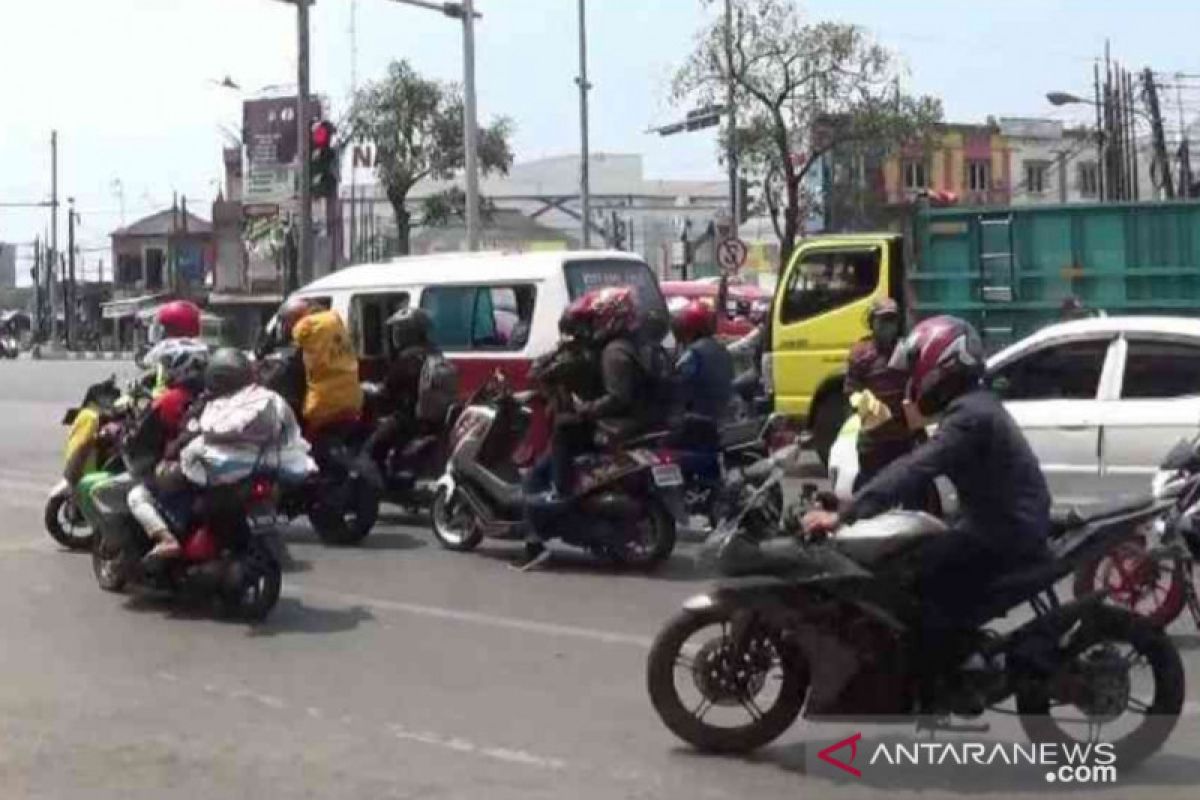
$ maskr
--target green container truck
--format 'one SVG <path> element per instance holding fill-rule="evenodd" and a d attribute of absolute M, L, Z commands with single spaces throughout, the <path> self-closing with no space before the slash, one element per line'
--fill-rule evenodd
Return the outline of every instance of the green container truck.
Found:
<path fill-rule="evenodd" d="M 915 213 L 906 227 L 908 304 L 917 319 L 944 313 L 963 317 L 977 326 L 992 350 L 1059 320 L 1064 301 L 1075 296 L 1089 310 L 1101 310 L 1110 315 L 1137 314 L 1191 315 L 1200 312 L 1200 202 L 1166 202 L 1158 203 L 1050 205 L 996 208 L 924 208 Z"/>

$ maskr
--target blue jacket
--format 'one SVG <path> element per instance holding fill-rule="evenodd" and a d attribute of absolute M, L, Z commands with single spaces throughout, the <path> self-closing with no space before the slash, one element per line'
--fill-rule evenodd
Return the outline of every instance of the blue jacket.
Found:
<path fill-rule="evenodd" d="M 689 345 L 677 362 L 677 404 L 683 412 L 708 417 L 716 421 L 722 421 L 728 414 L 733 395 L 734 366 L 732 357 L 721 343 L 710 337 L 703 337 Z"/>

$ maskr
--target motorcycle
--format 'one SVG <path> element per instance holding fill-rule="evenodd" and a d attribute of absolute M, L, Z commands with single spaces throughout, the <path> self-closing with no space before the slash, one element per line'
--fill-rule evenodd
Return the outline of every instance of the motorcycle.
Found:
<path fill-rule="evenodd" d="M 225 486 L 202 489 L 192 511 L 193 523 L 178 533 L 182 547 L 182 556 L 170 559 L 145 559 L 154 545 L 123 503 L 114 509 L 98 503 L 100 535 L 93 552 L 93 571 L 101 590 L 120 593 L 129 583 L 174 593 L 198 591 L 214 596 L 222 606 L 248 621 L 260 621 L 270 613 L 280 596 L 282 581 L 281 557 L 282 547 L 278 534 L 279 517 L 275 507 L 276 484 L 269 478 L 260 476 Z"/>
<path fill-rule="evenodd" d="M 448 454 L 447 434 L 454 426 L 463 406 L 455 405 L 448 411 L 446 419 L 437 434 L 420 435 L 408 441 L 401 447 L 392 449 L 380 458 L 373 460 L 382 480 L 382 500 L 404 508 L 415 514 L 427 510 L 432 506 L 438 478 L 443 474 Z M 368 418 L 382 425 L 385 415 L 378 409 L 380 388 L 377 384 L 363 383 L 364 404 L 368 411 Z"/>
<path fill-rule="evenodd" d="M 473 550 L 486 537 L 504 540 L 523 540 L 525 500 L 519 469 L 511 458 L 531 424 L 534 415 L 529 406 L 533 393 L 513 393 L 502 375 L 497 372 L 473 397 L 458 419 L 450 435 L 451 456 L 437 485 L 431 516 L 434 535 L 445 549 L 462 552 Z M 635 440 L 620 450 L 587 455 L 577 462 L 577 490 L 546 524 L 559 532 L 563 541 L 607 560 L 649 571 L 671 556 L 676 540 L 676 518 L 682 515 L 683 473 L 669 453 Z"/>
<path fill-rule="evenodd" d="M 358 544 L 368 536 L 377 521 L 384 482 L 377 467 L 362 449 L 369 433 L 367 422 L 359 421 L 325 433 L 323 442 L 314 441 L 313 456 L 319 471 L 301 484 L 282 487 L 279 499 L 279 510 L 290 520 L 306 515 L 319 539 L 328 545 L 345 546 Z M 288 355 L 286 348 L 262 349 L 257 354 L 257 381 L 292 401 L 286 387 L 280 385 L 286 374 L 284 365 Z"/>
<path fill-rule="evenodd" d="M 672 733 L 701 750 L 740 754 L 764 746 L 786 731 L 800 714 L 813 721 L 865 716 L 875 721 L 898 721 L 919 713 L 918 726 L 928 730 L 984 731 L 986 726 L 949 725 L 949 715 L 974 718 L 1013 697 L 1024 733 L 1034 742 L 1076 743 L 1072 724 L 1082 721 L 1085 740 L 1095 742 L 1105 725 L 1128 715 L 1138 719 L 1134 730 L 1111 743 L 1123 770 L 1158 751 L 1175 727 L 1184 702 L 1184 670 L 1173 641 L 1143 618 L 1090 597 L 1059 604 L 1054 587 L 1057 581 L 1165 509 L 1165 501 L 1149 499 L 1055 518 L 1051 560 L 998 577 L 969 621 L 974 635 L 958 644 L 964 659 L 938 678 L 927 707 L 922 708 L 918 627 L 921 609 L 911 584 L 925 545 L 948 531 L 941 521 L 923 512 L 895 511 L 844 527 L 831 537 L 812 536 L 762 544 L 742 519 L 722 529 L 709 547 L 726 577 L 710 590 L 691 598 L 657 635 L 647 661 L 647 686 L 655 710 Z M 986 626 L 1025 602 L 1033 608 L 1035 618 L 1001 633 Z M 1131 672 L 1145 661 L 1154 684 L 1149 699 L 1136 695 L 1145 685 Z M 826 507 L 837 499 L 825 494 L 817 500 Z M 1073 711 L 1074 720 L 1054 716 Z"/>
<path fill-rule="evenodd" d="M 90 429 L 89 438 L 75 442 L 76 446 L 93 448 L 92 469 L 81 477 L 77 485 L 73 486 L 64 478 L 52 487 L 47 497 L 43 518 L 47 532 L 57 543 L 71 550 L 82 551 L 91 550 L 96 538 L 84 509 L 92 485 L 97 481 L 121 473 L 124 468 L 119 449 L 119 443 L 124 433 L 149 402 L 149 396 L 135 383 L 121 391 L 114 376 L 89 387 L 80 406 L 69 408 L 60 422 L 72 428 L 71 438 Z M 97 414 L 98 418 L 94 426 L 81 417 L 81 413 Z M 76 422 L 86 426 L 80 433 L 75 430 Z"/>
<path fill-rule="evenodd" d="M 1200 450 L 1200 436 L 1177 443 L 1166 456 L 1152 482 L 1152 492 L 1156 498 L 1174 502 L 1164 514 L 1141 527 L 1130 537 L 1076 570 L 1072 586 L 1075 597 L 1084 597 L 1099 592 L 1110 602 L 1145 617 L 1161 629 L 1175 621 L 1187 607 L 1196 626 L 1200 629 L 1200 600 L 1194 578 L 1194 564 L 1200 556 Z"/>

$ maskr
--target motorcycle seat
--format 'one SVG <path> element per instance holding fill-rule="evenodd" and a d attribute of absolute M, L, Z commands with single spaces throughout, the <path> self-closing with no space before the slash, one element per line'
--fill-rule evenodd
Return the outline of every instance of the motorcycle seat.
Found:
<path fill-rule="evenodd" d="M 1051 537 L 1056 536 L 1099 520 L 1134 513 L 1150 507 L 1155 501 L 1151 495 L 1125 495 L 1109 500 L 1085 506 L 1058 507 L 1052 510 L 1050 515 L 1051 529 Z"/>
<path fill-rule="evenodd" d="M 1049 557 L 1030 565 L 1004 573 L 989 585 L 989 594 L 1006 600 L 1019 602 L 1052 586 L 1062 577 L 1071 571 L 1070 565 L 1063 561 Z"/>

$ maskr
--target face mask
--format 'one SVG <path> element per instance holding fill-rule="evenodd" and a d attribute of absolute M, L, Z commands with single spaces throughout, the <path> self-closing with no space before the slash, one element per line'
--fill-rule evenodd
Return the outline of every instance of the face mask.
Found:
<path fill-rule="evenodd" d="M 893 319 L 884 318 L 875 320 L 872 324 L 872 330 L 875 338 L 882 343 L 890 345 L 895 343 L 898 340 L 900 332 L 900 326 L 898 321 Z"/>

